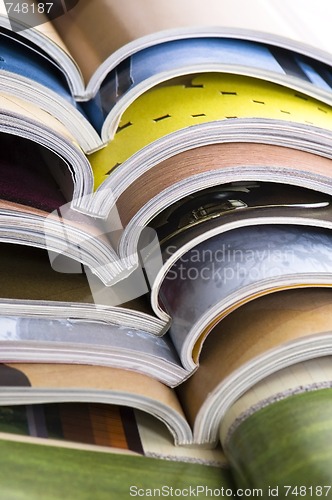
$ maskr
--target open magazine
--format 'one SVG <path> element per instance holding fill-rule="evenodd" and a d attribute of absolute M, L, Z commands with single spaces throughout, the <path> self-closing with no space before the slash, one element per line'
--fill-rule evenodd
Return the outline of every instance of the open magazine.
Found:
<path fill-rule="evenodd" d="M 299 484 L 314 487 L 327 478 L 327 468 L 317 468 L 323 448 L 329 453 L 327 438 L 330 427 L 329 415 L 331 386 L 331 289 L 307 289 L 281 291 L 255 300 L 232 313 L 217 326 L 207 341 L 200 369 L 176 391 L 153 379 L 130 371 L 100 367 L 74 365 L 26 364 L 3 364 L 1 368 L 1 404 L 13 408 L 17 405 L 28 405 L 29 412 L 26 418 L 41 422 L 40 411 L 44 417 L 44 424 L 38 423 L 38 436 L 45 439 L 53 418 L 60 412 L 62 431 L 72 443 L 83 440 L 85 423 L 83 419 L 75 432 L 66 423 L 71 416 L 72 426 L 79 412 L 82 417 L 88 412 L 90 425 L 97 425 L 97 416 L 103 411 L 103 419 L 112 418 L 122 422 L 123 430 L 113 431 L 117 437 L 114 446 L 135 451 L 150 456 L 176 460 L 203 463 L 212 465 L 213 461 L 204 450 L 188 451 L 187 444 L 214 445 L 220 439 L 226 456 L 214 454 L 214 467 L 220 467 L 220 485 L 223 485 L 223 469 L 227 463 L 237 488 L 259 487 L 264 491 L 270 487 L 284 488 L 282 481 L 272 470 L 262 479 L 259 460 L 274 459 L 292 487 Z M 164 424 L 179 446 L 177 455 L 169 446 L 154 447 L 152 436 L 158 427 L 144 417 L 145 412 Z M 140 411 L 136 415 L 138 435 L 126 428 L 131 420 L 115 408 L 129 407 Z M 100 425 L 94 434 L 104 446 L 110 446 L 110 437 L 102 437 Z M 296 468 L 289 466 L 294 452 L 303 457 Z M 99 403 L 116 405 L 107 410 L 98 410 Z M 121 431 L 127 435 L 127 445 L 121 445 Z M 280 434 L 287 432 L 288 441 L 280 440 Z M 313 446 L 316 438 L 319 444 L 316 452 Z M 82 402 L 89 404 L 91 409 L 85 410 Z M 42 410 L 41 404 L 48 404 L 48 409 Z M 82 406 L 75 410 L 75 401 Z M 292 427 L 296 414 L 296 429 Z M 313 429 L 308 430 L 309 423 L 314 424 Z"/>
<path fill-rule="evenodd" d="M 149 88 L 170 78 L 198 72 L 217 71 L 261 77 L 296 88 L 301 88 L 331 102 L 329 86 L 322 80 L 321 71 L 329 71 L 327 64 L 331 62 L 328 24 L 320 26 L 319 35 L 314 31 L 315 19 L 328 18 L 331 12 L 328 2 L 320 1 L 320 9 L 314 9 L 310 2 L 294 2 L 286 8 L 277 2 L 246 2 L 238 0 L 230 5 L 213 0 L 209 0 L 203 10 L 198 2 L 181 1 L 181 7 L 175 2 L 160 1 L 157 8 L 153 2 L 126 2 L 120 5 L 115 1 L 99 0 L 93 4 L 87 0 L 67 4 L 61 2 L 37 3 L 28 6 L 2 1 L 1 17 L 2 37 L 6 56 L 3 68 L 6 78 L 12 73 L 19 75 L 14 84 L 8 83 L 4 90 L 20 94 L 44 107 L 50 107 L 77 134 L 85 150 L 94 150 L 112 138 L 124 109 L 130 102 Z M 33 93 L 29 88 L 30 78 L 37 82 Z M 33 61 L 28 70 L 24 62 L 27 56 Z M 89 105 L 80 105 L 81 101 L 89 101 Z M 148 10 L 149 16 L 142 15 Z"/>
<path fill-rule="evenodd" d="M 10 234 L 29 244 L 36 244 L 78 260 L 107 285 L 122 279 L 138 266 L 137 246 L 141 233 L 154 217 L 184 196 L 216 184 L 250 180 L 286 183 L 330 193 L 330 173 L 331 112 L 328 31 L 323 25 L 318 38 L 307 35 L 308 25 L 317 13 L 308 2 L 302 4 L 297 17 L 292 15 L 295 3 L 287 11 L 275 2 L 239 2 L 226 9 L 218 2 L 211 0 L 207 9 L 194 8 L 184 1 L 179 9 L 166 2 L 151 8 L 148 20 L 133 13 L 142 9 L 137 3 L 121 5 L 110 1 L 89 2 L 81 0 L 67 6 L 66 13 L 63 4 L 25 6 L 2 2 L 0 39 L 2 44 L 3 56 L 0 85 L 1 140 L 4 148 L 13 154 L 8 159 L 22 179 L 20 194 L 10 186 L 3 187 L 1 215 L 4 228 L 19 220 L 16 235 L 5 229 L 4 239 Z M 48 194 L 43 200 L 36 198 L 34 187 L 46 173 Z M 103 143 L 98 143 L 100 129 L 93 114 L 100 112 L 107 131 Z M 95 145 L 87 146 L 79 136 L 85 128 L 84 123 L 88 124 Z M 27 156 L 41 168 L 28 169 L 24 167 Z M 322 1 L 321 12 L 328 16 L 329 4 Z M 90 27 L 96 21 L 99 27 L 97 35 Z"/>
<path fill-rule="evenodd" d="M 51 267 L 47 251 L 32 246 L 3 243 L 1 247 L 2 274 L 5 278 L 1 292 L 3 335 L 1 339 L 2 351 L 7 361 L 38 362 L 71 362 L 133 369 L 172 387 L 179 385 L 197 369 L 204 340 L 215 325 L 232 311 L 257 297 L 284 289 L 308 287 L 329 287 L 331 283 L 331 230 L 330 199 L 328 195 L 303 189 L 285 188 L 281 197 L 274 194 L 274 184 L 261 185 L 254 183 L 251 187 L 233 184 L 201 192 L 201 198 L 189 197 L 165 216 L 162 212 L 155 224 L 160 236 L 160 245 L 154 240 L 143 248 L 144 267 L 108 288 L 86 267 L 77 266 L 78 262 L 70 259 L 56 261 Z M 194 215 L 196 206 L 201 207 L 201 212 L 210 210 L 209 217 L 197 218 L 191 225 L 188 218 Z M 179 228 L 179 219 L 184 225 Z"/>
<path fill-rule="evenodd" d="M 109 440 L 98 431 L 89 412 L 90 445 L 115 439 L 115 449 L 131 433 L 122 416 L 129 410 L 135 421 L 135 443 L 129 453 L 188 459 L 228 468 L 221 480 L 228 484 L 232 474 L 239 489 L 261 485 L 264 495 L 286 497 L 285 483 L 306 489 L 298 490 L 308 496 L 324 491 L 307 489 L 328 486 L 326 467 L 318 467 L 322 456 L 331 457 L 328 445 L 331 380 L 331 286 L 332 286 L 331 142 L 332 135 L 330 18 L 331 7 L 327 0 L 292 2 L 288 7 L 277 2 L 237 0 L 230 5 L 221 0 L 0 2 L 0 419 L 13 414 L 21 426 L 47 433 L 47 418 L 57 421 L 55 434 L 68 421 L 67 405 L 84 416 L 87 408 L 98 407 L 101 427 L 109 429 Z M 110 418 L 100 417 L 101 408 L 114 412 Z M 217 455 L 204 455 L 203 449 L 216 447 Z M 258 471 L 269 468 L 262 480 Z M 159 445 L 167 435 L 168 446 Z"/>

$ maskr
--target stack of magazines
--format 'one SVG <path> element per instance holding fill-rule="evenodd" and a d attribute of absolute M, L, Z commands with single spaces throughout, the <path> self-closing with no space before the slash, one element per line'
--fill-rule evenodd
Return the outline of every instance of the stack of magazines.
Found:
<path fill-rule="evenodd" d="M 150 496 L 153 471 L 147 457 L 159 458 L 160 472 L 176 482 L 168 487 L 159 476 L 159 489 L 177 487 L 184 497 L 193 485 L 231 492 L 231 496 L 277 496 L 332 497 L 330 481 L 332 461 L 332 42 L 330 24 L 332 5 L 328 0 L 293 0 L 287 3 L 276 0 L 148 0 L 5 1 L 0 1 L 0 268 L 0 434 L 6 457 L 3 467 L 21 460 L 28 445 L 30 458 L 41 443 L 62 449 L 62 463 L 72 467 L 77 458 L 65 455 L 79 446 L 101 472 L 94 498 L 105 499 L 113 487 L 119 497 Z M 111 483 L 107 467 L 128 470 L 146 467 L 150 472 L 138 485 L 129 479 Z M 86 485 L 63 480 L 54 498 L 64 498 L 61 488 L 68 488 L 68 498 L 84 498 Z M 46 454 L 38 461 L 46 466 L 41 482 L 57 475 L 57 461 Z M 175 468 L 167 471 L 166 459 L 193 468 L 179 476 Z M 3 483 L 10 499 L 11 483 L 7 476 Z M 18 481 L 17 491 L 28 492 Z M 206 489 L 195 492 L 209 497 Z"/>

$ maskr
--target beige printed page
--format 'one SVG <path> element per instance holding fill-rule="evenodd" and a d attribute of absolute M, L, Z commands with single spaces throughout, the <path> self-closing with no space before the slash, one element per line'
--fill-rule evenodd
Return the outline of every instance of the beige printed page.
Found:
<path fill-rule="evenodd" d="M 34 19 L 38 19 L 39 24 L 32 28 L 49 39 L 67 53 L 69 53 L 68 49 L 59 35 L 52 23 L 52 22 L 48 21 L 47 16 L 44 14 L 40 13 L 36 10 L 33 15 Z M 4 0 L 0 0 L 0 16 L 8 17 L 7 11 L 4 2 Z M 29 2 L 30 6 L 33 2 Z M 43 48 L 43 46 L 40 47 Z"/>
<path fill-rule="evenodd" d="M 137 372 L 101 366 L 65 364 L 11 363 L 7 364 L 0 364 L 0 386 L 19 387 L 24 386 L 39 389 L 45 389 L 71 391 L 105 391 L 115 395 L 122 393 L 131 394 L 136 398 L 146 398 L 178 414 L 179 418 L 183 419 L 183 412 L 174 391 L 157 380 Z"/>
<path fill-rule="evenodd" d="M 318 0 L 314 4 L 309 0 L 291 0 L 291 2 L 282 2 L 276 0 L 206 0 L 127 0 L 80 0 L 77 5 L 64 16 L 57 18 L 53 23 L 61 38 L 80 67 L 87 82 L 102 62 L 121 47 L 139 38 L 152 35 L 160 31 L 176 29 L 207 28 L 215 27 L 219 29 L 254 30 L 271 34 L 275 36 L 287 37 L 300 44 L 310 44 L 321 50 L 331 53 L 331 33 L 328 21 L 332 15 L 332 2 L 328 0 Z"/>
<path fill-rule="evenodd" d="M 145 411 L 161 421 L 168 429 L 174 440 L 174 444 L 186 444 L 192 439 L 191 431 L 174 390 L 155 379 L 143 374 L 134 371 L 101 366 L 56 363 L 52 364 L 34 363 L 0 363 L 0 384 L 1 390 L 0 401 L 1 405 L 22 404 L 31 404 L 47 402 L 87 402 L 122 405 Z"/>
<path fill-rule="evenodd" d="M 187 462 L 194 462 L 223 467 L 228 465 L 225 457 L 220 447 L 212 448 L 214 449 L 194 446 L 174 446 L 174 442 L 166 426 L 157 419 L 147 413 L 136 410 L 135 413 L 138 429 L 145 455 L 150 457 Z"/>
<path fill-rule="evenodd" d="M 3 112 L 10 115 L 19 115 L 29 120 L 32 120 L 36 122 L 42 127 L 49 128 L 72 143 L 76 143 L 76 142 L 65 126 L 50 114 L 36 106 L 26 101 L 20 99 L 16 97 L 1 93 L 0 96 L 0 114 Z"/>

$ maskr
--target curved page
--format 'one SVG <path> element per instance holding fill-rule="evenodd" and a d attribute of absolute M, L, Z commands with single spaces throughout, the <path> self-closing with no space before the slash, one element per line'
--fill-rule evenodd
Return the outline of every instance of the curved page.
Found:
<path fill-rule="evenodd" d="M 263 387 L 265 382 L 260 382 L 270 375 L 285 367 L 294 365 L 302 360 L 309 360 L 327 354 L 331 354 L 332 312 L 332 290 L 319 288 L 305 288 L 293 290 L 282 291 L 264 296 L 244 305 L 222 320 L 207 337 L 202 350 L 199 369 L 177 390 L 190 423 L 194 426 L 195 441 L 216 441 L 221 423 L 225 417 L 227 425 L 227 414 L 238 398 L 259 382 Z M 271 387 L 266 383 L 266 391 Z"/>
<path fill-rule="evenodd" d="M 331 286 L 332 278 L 331 232 L 325 229 L 296 226 L 271 225 L 240 228 L 216 236 L 193 248 L 173 265 L 162 284 L 159 297 L 163 306 L 172 319 L 170 334 L 185 367 L 192 366 L 190 346 L 194 345 L 201 333 L 209 331 L 217 321 L 242 304 L 251 300 L 260 295 L 286 288 L 320 285 Z"/>

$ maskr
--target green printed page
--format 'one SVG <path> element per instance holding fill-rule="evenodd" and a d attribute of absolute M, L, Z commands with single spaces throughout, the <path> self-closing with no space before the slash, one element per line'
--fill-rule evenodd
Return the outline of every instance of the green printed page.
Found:
<path fill-rule="evenodd" d="M 135 498 L 161 497 L 165 496 L 182 498 L 183 496 L 202 498 L 221 496 L 222 488 L 232 490 L 229 471 L 220 468 L 197 464 L 154 459 L 145 457 L 71 449 L 19 442 L 0 440 L 0 498 L 6 500 L 35 500 L 39 498 L 43 500 L 116 500 Z"/>
<path fill-rule="evenodd" d="M 238 487 L 245 488 L 256 488 L 263 493 L 260 498 L 326 498 L 332 498 L 332 389 L 321 389 L 310 392 L 305 392 L 291 396 L 273 403 L 259 410 L 240 423 L 228 440 L 225 451 L 235 478 Z"/>

